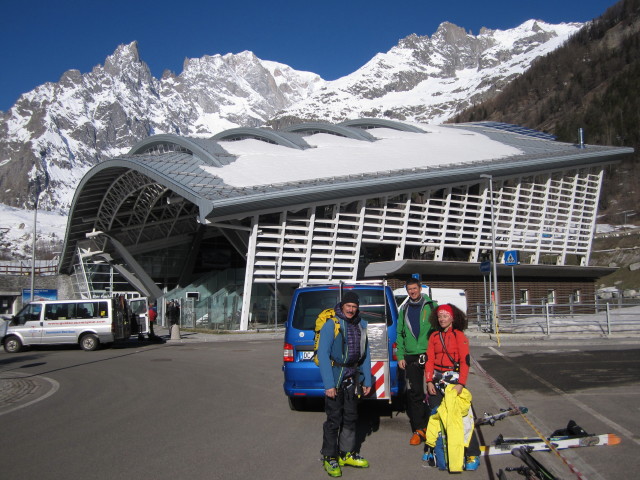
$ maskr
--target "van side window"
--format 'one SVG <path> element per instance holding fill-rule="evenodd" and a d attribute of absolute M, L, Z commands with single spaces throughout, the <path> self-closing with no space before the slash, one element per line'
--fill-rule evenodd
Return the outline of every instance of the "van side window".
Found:
<path fill-rule="evenodd" d="M 78 303 L 76 312 L 77 318 L 94 318 L 98 316 L 95 308 L 97 304 L 94 302 L 84 302 L 82 303 Z"/>
<path fill-rule="evenodd" d="M 103 318 L 108 316 L 108 302 L 104 301 L 100 301 L 98 304 L 98 314 L 95 316 Z"/>
<path fill-rule="evenodd" d="M 76 304 L 72 303 L 52 303 L 46 305 L 45 312 L 45 319 L 50 320 L 64 320 L 74 318 L 76 318 Z"/>
<path fill-rule="evenodd" d="M 47 320 L 56 320 L 58 317 L 57 311 L 56 304 L 48 304 L 46 305 L 45 306 L 45 310 L 44 319 Z"/>
<path fill-rule="evenodd" d="M 42 304 L 29 304 L 20 312 L 14 317 L 12 324 L 15 325 L 23 325 L 29 321 L 40 321 L 40 314 L 42 310 Z"/>

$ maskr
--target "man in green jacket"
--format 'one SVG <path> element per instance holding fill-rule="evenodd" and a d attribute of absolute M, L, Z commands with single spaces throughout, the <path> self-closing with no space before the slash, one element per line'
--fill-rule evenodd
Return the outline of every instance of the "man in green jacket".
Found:
<path fill-rule="evenodd" d="M 430 411 L 425 399 L 424 371 L 428 338 L 431 332 L 431 327 L 428 320 L 432 310 L 438 306 L 429 296 L 422 294 L 421 282 L 417 279 L 413 278 L 406 282 L 405 287 L 409 297 L 399 310 L 397 333 L 397 356 L 399 368 L 404 369 L 407 386 L 407 412 L 413 434 L 410 440 L 410 445 L 419 445 L 425 441 L 425 430 L 428 422 Z"/>

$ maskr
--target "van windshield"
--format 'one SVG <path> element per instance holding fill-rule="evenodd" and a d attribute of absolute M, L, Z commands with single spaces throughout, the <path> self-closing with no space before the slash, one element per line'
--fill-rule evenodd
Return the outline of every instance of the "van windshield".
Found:
<path fill-rule="evenodd" d="M 339 301 L 339 288 L 328 290 L 307 291 L 299 293 L 296 303 L 293 315 L 292 327 L 303 330 L 314 330 L 317 317 L 324 310 L 330 308 L 334 308 Z M 360 316 L 369 323 L 384 323 L 391 324 L 391 319 L 385 307 L 385 297 L 383 289 L 360 289 L 355 290 L 360 300 Z"/>

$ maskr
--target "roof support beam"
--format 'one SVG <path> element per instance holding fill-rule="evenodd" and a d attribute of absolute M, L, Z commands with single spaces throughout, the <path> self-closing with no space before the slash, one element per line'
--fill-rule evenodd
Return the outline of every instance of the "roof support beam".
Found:
<path fill-rule="evenodd" d="M 122 265 L 111 259 L 109 261 L 124 277 L 152 301 L 162 296 L 163 292 L 157 286 L 152 279 L 121 243 L 111 236 L 103 232 L 91 232 L 90 236 L 102 236 L 107 238 L 117 253 L 124 261 L 130 270 L 127 269 Z"/>

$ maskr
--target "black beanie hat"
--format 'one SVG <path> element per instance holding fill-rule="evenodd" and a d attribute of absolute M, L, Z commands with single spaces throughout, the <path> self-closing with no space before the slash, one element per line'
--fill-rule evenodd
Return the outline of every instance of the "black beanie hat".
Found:
<path fill-rule="evenodd" d="M 358 295 L 354 292 L 352 291 L 348 291 L 342 295 L 342 303 L 343 305 L 347 303 L 353 303 L 359 306 L 360 303 Z"/>

